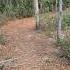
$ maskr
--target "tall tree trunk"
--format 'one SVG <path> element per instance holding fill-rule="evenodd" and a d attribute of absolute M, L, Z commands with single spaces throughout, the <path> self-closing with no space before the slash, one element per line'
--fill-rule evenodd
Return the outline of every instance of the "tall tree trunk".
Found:
<path fill-rule="evenodd" d="M 57 13 L 57 39 L 61 39 L 62 35 L 62 12 L 63 12 L 62 8 L 62 4 L 63 4 L 62 0 L 59 0 L 59 6 L 59 7 L 56 6 Z M 56 0 L 56 5 L 57 5 L 58 0 Z"/>
<path fill-rule="evenodd" d="M 39 21 L 39 9 L 38 0 L 34 0 L 34 8 L 36 21 L 36 29 L 39 29 L 40 26 Z"/>
<path fill-rule="evenodd" d="M 57 37 L 57 43 L 59 38 L 59 34 L 58 31 L 59 33 L 58 29 L 59 31 L 58 24 L 59 26 L 58 20 L 59 22 L 58 15 L 59 17 L 58 10 L 58 0 L 56 0 L 56 25 Z"/>

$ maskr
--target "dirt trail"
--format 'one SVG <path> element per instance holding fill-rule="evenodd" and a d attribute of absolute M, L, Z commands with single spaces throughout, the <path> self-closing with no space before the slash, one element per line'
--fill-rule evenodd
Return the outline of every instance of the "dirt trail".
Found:
<path fill-rule="evenodd" d="M 70 67 L 68 66 L 63 66 L 63 63 L 62 65 L 59 59 L 57 59 L 57 58 L 54 54 L 55 49 L 54 46 L 55 46 L 54 44 L 55 40 L 54 42 L 53 38 L 49 38 L 46 36 L 42 34 L 36 32 L 35 29 L 35 23 L 34 18 L 25 18 L 25 19 L 10 21 L 8 21 L 8 24 L 2 27 L 2 33 L 6 35 L 7 41 L 5 47 L 3 47 L 3 54 L 4 58 L 3 56 L 4 59 L 15 58 L 19 58 L 18 60 L 13 62 L 14 63 L 10 65 L 5 67 L 7 69 L 5 70 L 70 70 L 70 69 L 67 69 Z"/>

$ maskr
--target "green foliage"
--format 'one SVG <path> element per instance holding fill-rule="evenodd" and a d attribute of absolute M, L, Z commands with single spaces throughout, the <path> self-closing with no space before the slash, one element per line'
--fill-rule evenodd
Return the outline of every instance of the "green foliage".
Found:
<path fill-rule="evenodd" d="M 32 16 L 33 13 L 32 6 L 33 8 L 32 4 L 32 0 L 0 0 L 0 13 L 6 15 L 8 17 L 21 17 L 19 16 L 23 17 L 28 16 Z"/>
<path fill-rule="evenodd" d="M 33 0 L 0 0 L 0 13 L 3 14 L 8 17 L 22 17 L 33 16 Z M 43 6 L 43 10 L 44 8 L 45 12 L 52 11 L 52 5 L 54 10 L 56 5 L 56 3 L 55 5 L 56 1 L 57 0 L 39 0 L 39 4 L 41 2 Z M 68 7 L 66 6 L 70 4 L 70 0 L 63 0 L 63 3 L 65 7 Z"/>
<path fill-rule="evenodd" d="M 44 10 L 45 12 L 54 11 L 56 10 L 56 0 L 39 0 L 39 4 L 41 2 Z M 70 0 L 63 0 L 63 9 L 69 8 L 70 6 Z M 59 0 L 57 0 L 57 4 L 59 7 Z"/>
<path fill-rule="evenodd" d="M 70 7 L 70 0 L 63 0 L 63 4 L 65 8 L 66 8 Z"/>
<path fill-rule="evenodd" d="M 56 2 L 55 4 L 55 0 L 39 0 L 39 3 L 43 4 L 42 5 L 42 9 L 45 11 L 43 12 L 47 12 L 52 11 L 52 6 L 53 7 L 55 6 Z M 54 7 L 53 10 L 54 9 L 55 9 Z"/>
<path fill-rule="evenodd" d="M 66 15 L 64 18 L 64 25 L 66 26 L 70 26 L 70 15 Z"/>
<path fill-rule="evenodd" d="M 43 0 L 43 6 L 46 12 L 47 11 L 51 11 L 51 4 L 52 4 L 50 0 Z"/>
<path fill-rule="evenodd" d="M 61 45 L 61 52 L 62 50 L 64 54 L 62 55 L 66 58 L 69 58 L 70 60 L 70 40 L 60 40 L 59 45 L 60 47 Z"/>
<path fill-rule="evenodd" d="M 63 15 L 63 26 L 62 24 L 63 28 L 65 28 L 70 27 L 70 8 L 66 10 Z"/>

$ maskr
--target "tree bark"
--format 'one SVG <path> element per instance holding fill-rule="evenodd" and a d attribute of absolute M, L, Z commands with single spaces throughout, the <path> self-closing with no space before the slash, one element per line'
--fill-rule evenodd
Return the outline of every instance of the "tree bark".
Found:
<path fill-rule="evenodd" d="M 38 23 L 40 22 L 39 19 L 39 9 L 38 0 L 34 0 L 34 8 L 36 21 L 36 29 L 39 29 L 40 24 Z"/>
<path fill-rule="evenodd" d="M 62 35 L 62 13 L 63 15 L 62 11 L 63 13 L 62 7 L 63 3 L 62 0 L 59 0 L 59 8 L 58 6 L 57 8 L 58 0 L 56 0 L 56 8 L 57 16 L 56 14 L 57 18 L 57 39 L 61 39 Z"/>

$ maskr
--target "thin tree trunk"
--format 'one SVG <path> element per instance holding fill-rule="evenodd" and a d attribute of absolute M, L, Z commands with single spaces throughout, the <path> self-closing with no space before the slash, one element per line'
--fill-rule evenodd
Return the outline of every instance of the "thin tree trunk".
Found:
<path fill-rule="evenodd" d="M 38 8 L 39 4 L 38 6 L 38 0 L 34 0 L 34 8 L 36 21 L 36 29 L 39 29 L 40 24 L 39 23 L 39 6 Z"/>
<path fill-rule="evenodd" d="M 61 31 L 62 27 L 61 29 L 62 25 L 62 0 L 60 0 L 59 3 L 59 26 L 57 27 L 59 27 L 58 31 L 60 36 L 61 36 Z"/>
<path fill-rule="evenodd" d="M 59 37 L 58 28 L 58 23 L 59 25 L 58 20 L 59 22 L 58 15 L 58 0 L 56 0 L 56 25 L 57 37 L 57 42 Z"/>
<path fill-rule="evenodd" d="M 63 4 L 62 0 L 59 0 L 59 8 L 60 9 L 56 8 L 57 12 L 57 18 L 58 16 L 57 21 L 57 38 L 60 39 L 61 39 L 62 35 L 62 11 L 63 13 L 62 8 L 62 4 Z M 55 1 L 57 1 L 56 3 L 57 5 L 58 0 Z M 58 12 L 58 10 L 59 10 L 59 11 Z"/>

